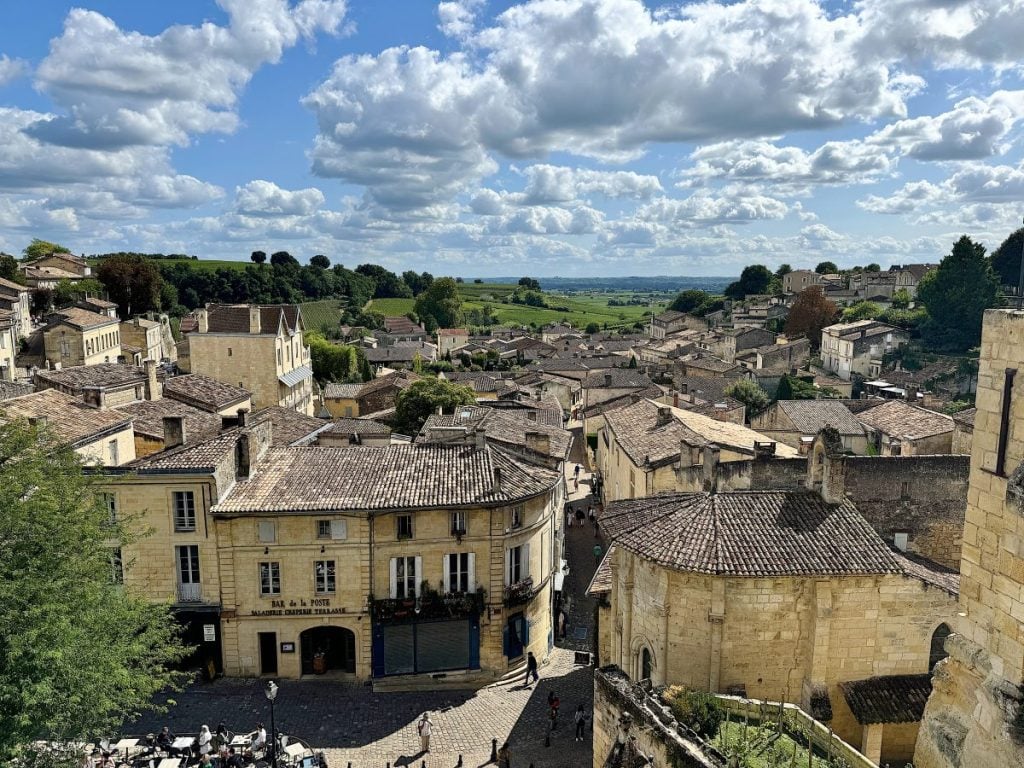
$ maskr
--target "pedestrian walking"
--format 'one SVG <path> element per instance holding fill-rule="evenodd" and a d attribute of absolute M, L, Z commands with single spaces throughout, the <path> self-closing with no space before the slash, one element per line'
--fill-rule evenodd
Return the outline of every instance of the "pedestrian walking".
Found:
<path fill-rule="evenodd" d="M 593 523 L 596 519 L 596 514 L 594 505 L 591 503 L 588 507 L 588 519 Z"/>
<path fill-rule="evenodd" d="M 497 756 L 498 760 L 497 761 L 498 768 L 511 768 L 511 753 L 509 744 L 506 740 L 498 751 Z"/>
<path fill-rule="evenodd" d="M 419 722 L 417 728 L 421 743 L 421 753 L 430 753 L 430 740 L 432 728 L 432 724 L 429 717 L 429 713 L 425 712 Z"/>
<path fill-rule="evenodd" d="M 602 548 L 600 544 L 595 544 L 593 548 L 593 552 L 596 562 L 599 563 L 601 559 L 602 553 Z"/>
<path fill-rule="evenodd" d="M 574 469 L 574 478 L 578 478 L 581 472 L 581 465 L 577 464 Z"/>
<path fill-rule="evenodd" d="M 539 680 L 538 669 L 538 664 L 533 652 L 528 652 L 526 677 L 523 685 L 529 686 L 531 675 L 535 683 Z"/>
<path fill-rule="evenodd" d="M 578 524 L 582 525 L 585 520 L 584 512 L 582 508 L 578 508 L 575 510 L 575 514 Z"/>
<path fill-rule="evenodd" d="M 578 492 L 579 486 L 579 481 L 578 477 L 574 477 L 574 492 Z"/>
<path fill-rule="evenodd" d="M 552 731 L 557 729 L 557 724 L 558 712 L 560 704 L 560 701 L 556 693 L 553 690 L 549 692 L 548 699 L 550 711 L 551 729 Z"/>
<path fill-rule="evenodd" d="M 573 521 L 573 514 L 570 508 L 566 513 L 566 524 L 567 528 L 571 528 Z"/>
<path fill-rule="evenodd" d="M 584 737 L 586 722 L 586 714 L 584 704 L 580 702 L 574 715 L 575 725 L 576 723 L 575 740 L 579 742 L 583 741 Z"/>

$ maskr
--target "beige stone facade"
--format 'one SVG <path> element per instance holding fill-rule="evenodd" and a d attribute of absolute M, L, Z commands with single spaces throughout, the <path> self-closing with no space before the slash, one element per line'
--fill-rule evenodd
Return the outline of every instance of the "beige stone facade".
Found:
<path fill-rule="evenodd" d="M 303 342 L 303 326 L 300 309 L 296 306 L 212 305 L 198 312 L 198 329 L 188 335 L 188 365 L 191 373 L 203 374 L 215 379 L 238 386 L 252 392 L 254 407 L 280 406 L 296 410 L 307 415 L 313 415 L 312 374 L 309 349 Z"/>
<path fill-rule="evenodd" d="M 163 351 L 163 330 L 160 322 L 137 317 L 128 322 L 122 322 L 119 326 L 123 345 L 135 348 L 139 359 L 135 361 L 137 365 L 143 360 L 148 359 L 158 361 L 169 356 Z"/>
<path fill-rule="evenodd" d="M 118 319 L 76 308 L 70 308 L 57 314 L 54 319 L 43 331 L 45 360 L 52 366 L 66 367 L 107 363 L 117 363 L 122 353 Z"/>
<path fill-rule="evenodd" d="M 263 422 L 242 426 L 210 440 L 153 454 L 123 473 L 111 472 L 106 481 L 120 514 L 152 533 L 124 549 L 123 557 L 134 564 L 125 579 L 154 600 L 173 603 L 188 624 L 202 655 L 227 675 L 297 677 L 318 672 L 322 663 L 333 676 L 361 681 L 401 674 L 461 675 L 481 684 L 503 674 L 530 651 L 543 660 L 550 649 L 553 574 L 561 566 L 562 472 L 536 466 L 527 482 L 520 463 L 487 447 L 309 448 L 269 448 L 271 426 Z M 436 492 L 439 503 L 413 506 L 379 486 L 371 468 L 414 461 L 442 472 L 447 461 L 459 479 L 416 475 L 423 488 L 442 489 L 480 481 L 479 467 L 495 466 L 487 494 L 501 492 L 501 501 L 443 503 L 444 489 Z M 325 498 L 334 483 L 365 483 L 364 503 L 311 505 L 286 497 L 292 459 L 307 472 L 313 464 L 336 477 L 315 482 L 295 478 L 293 491 Z M 415 633 L 418 653 L 415 659 L 403 656 L 403 640 Z M 259 485 L 281 490 L 266 497 Z M 369 501 L 370 496 L 395 500 L 390 504 Z M 200 629 L 213 626 L 209 641 Z"/>
<path fill-rule="evenodd" d="M 1018 372 L 1024 364 L 1024 312 L 990 309 L 985 316 L 978 379 L 969 489 L 961 561 L 962 583 L 956 633 L 945 644 L 951 656 L 938 667 L 914 757 L 918 768 L 1001 768 L 1024 765 L 1024 744 L 1019 736 L 1024 674 L 1024 526 L 1021 483 L 1024 470 L 1024 400 L 1019 393 L 1023 383 Z"/>

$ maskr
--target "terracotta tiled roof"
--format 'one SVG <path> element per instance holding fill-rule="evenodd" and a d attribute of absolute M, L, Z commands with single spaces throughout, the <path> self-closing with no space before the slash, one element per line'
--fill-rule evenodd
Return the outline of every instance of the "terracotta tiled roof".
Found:
<path fill-rule="evenodd" d="M 55 321 L 58 323 L 62 322 L 81 329 L 89 329 L 110 324 L 118 324 L 118 320 L 107 315 L 94 312 L 78 307 L 71 307 L 57 311 Z"/>
<path fill-rule="evenodd" d="M 58 439 L 75 447 L 89 443 L 102 434 L 130 427 L 132 418 L 117 411 L 103 410 L 90 407 L 78 398 L 54 389 L 48 389 L 5 401 L 2 405 L 2 419 L 47 417 L 48 424 Z"/>
<path fill-rule="evenodd" d="M 384 424 L 373 420 L 350 418 L 342 418 L 332 421 L 326 431 L 332 434 L 346 435 L 357 434 L 365 434 L 386 435 L 391 433 L 391 428 Z"/>
<path fill-rule="evenodd" d="M 849 409 L 842 402 L 827 400 L 779 400 L 776 404 L 777 408 L 786 414 L 802 434 L 816 434 L 826 426 L 831 426 L 838 430 L 841 435 L 863 435 L 864 431 L 861 424 Z"/>
<path fill-rule="evenodd" d="M 953 421 L 951 417 L 926 409 L 911 405 L 901 400 L 889 400 L 858 415 L 859 421 L 864 425 L 894 438 L 912 440 L 951 432 L 953 428 Z"/>
<path fill-rule="evenodd" d="M 596 371 L 587 375 L 583 382 L 584 388 L 626 388 L 645 389 L 651 386 L 653 382 L 647 375 L 637 369 L 621 368 L 611 368 L 606 370 Z"/>
<path fill-rule="evenodd" d="M 145 384 L 147 377 L 145 371 L 137 366 L 113 363 L 106 363 L 88 366 L 76 366 L 55 370 L 37 370 L 36 379 L 45 384 L 76 389 L 87 387 L 115 387 Z"/>
<path fill-rule="evenodd" d="M 954 421 L 973 430 L 977 413 L 977 408 L 972 407 L 956 413 L 952 417 Z"/>
<path fill-rule="evenodd" d="M 424 333 L 424 328 L 403 315 L 396 317 L 386 317 L 384 321 L 384 327 L 386 332 L 394 334 Z"/>
<path fill-rule="evenodd" d="M 656 385 L 652 384 L 650 387 L 625 394 L 618 397 L 600 402 L 587 407 L 582 411 L 587 419 L 595 416 L 624 408 L 646 398 L 659 398 L 664 392 Z"/>
<path fill-rule="evenodd" d="M 0 278 L 0 292 L 7 293 L 18 293 L 31 291 L 32 289 L 27 286 L 19 284 L 7 279 Z"/>
<path fill-rule="evenodd" d="M 413 383 L 422 377 L 414 373 L 405 371 L 399 371 L 382 376 L 376 378 L 362 385 L 359 396 L 364 397 L 371 393 L 393 386 L 403 390 L 407 388 Z"/>
<path fill-rule="evenodd" d="M 357 398 L 364 385 L 361 383 L 327 383 L 324 388 L 323 396 L 328 399 L 353 399 Z"/>
<path fill-rule="evenodd" d="M 134 419 L 134 432 L 162 440 L 164 435 L 163 417 L 183 417 L 186 433 L 186 440 L 190 442 L 209 439 L 218 435 L 222 425 L 222 418 L 214 413 L 209 413 L 184 403 L 166 397 L 155 401 L 139 401 L 116 409 Z"/>
<path fill-rule="evenodd" d="M 312 417 L 284 407 L 276 406 L 270 406 L 255 412 L 252 417 L 253 423 L 266 419 L 270 420 L 272 424 L 272 445 L 277 446 L 290 445 L 310 436 L 317 431 L 327 428 L 330 422 Z"/>
<path fill-rule="evenodd" d="M 239 434 L 236 428 L 217 437 L 193 444 L 188 444 L 150 455 L 129 463 L 127 467 L 141 473 L 148 472 L 212 472 L 230 455 L 234 453 Z"/>
<path fill-rule="evenodd" d="M 673 382 L 680 391 L 708 401 L 720 401 L 726 398 L 725 390 L 735 385 L 735 380 L 722 377 L 676 376 Z"/>
<path fill-rule="evenodd" d="M 222 304 L 212 304 L 207 306 L 208 332 L 249 334 L 250 326 L 249 305 L 245 304 L 232 305 Z M 297 328 L 297 322 L 300 311 L 298 305 L 260 305 L 260 334 L 276 335 L 282 322 L 286 331 L 294 332 Z"/>
<path fill-rule="evenodd" d="M 116 303 L 100 299 L 98 298 L 88 297 L 81 300 L 81 304 L 86 304 L 99 309 L 107 309 L 118 308 Z"/>
<path fill-rule="evenodd" d="M 652 465 L 675 460 L 679 456 L 681 443 L 685 442 L 688 446 L 701 447 L 712 444 L 752 454 L 755 442 L 774 442 L 769 438 L 742 425 L 717 420 L 699 413 L 663 405 L 646 399 L 605 414 L 606 424 L 621 447 L 635 465 L 640 466 L 649 461 Z M 799 453 L 788 445 L 776 444 L 776 456 L 794 456 Z M 659 423 L 659 409 L 668 410 L 668 420 Z"/>
<path fill-rule="evenodd" d="M 858 722 L 862 725 L 885 723 L 889 724 L 918 722 L 922 719 L 926 703 L 932 689 L 931 676 L 926 673 L 911 675 L 898 675 L 874 677 L 856 681 L 840 682 L 839 686 L 847 703 Z"/>
<path fill-rule="evenodd" d="M 282 512 L 412 509 L 446 507 L 504 505 L 545 492 L 561 479 L 560 472 L 524 463 L 491 446 L 481 449 L 465 445 L 414 445 L 381 447 L 333 448 L 272 448 L 260 463 L 259 471 L 247 480 L 239 482 L 214 509 L 215 513 Z"/>
<path fill-rule="evenodd" d="M 509 410 L 475 406 L 459 406 L 453 414 L 432 414 L 426 420 L 418 438 L 422 442 L 427 442 L 433 428 L 465 427 L 467 430 L 482 429 L 489 439 L 519 448 L 526 444 L 526 433 L 531 432 L 543 434 L 549 437 L 549 455 L 563 460 L 567 459 L 572 440 L 571 434 L 559 426 L 554 427 L 529 419 L 526 411 Z"/>
<path fill-rule="evenodd" d="M 960 579 L 959 572 L 927 559 L 911 553 L 894 550 L 893 553 L 902 568 L 907 575 L 915 577 L 928 584 L 939 588 L 954 596 L 959 595 Z"/>
<path fill-rule="evenodd" d="M 217 411 L 251 397 L 251 393 L 244 389 L 201 374 L 191 374 L 169 378 L 165 381 L 163 387 L 164 396 L 210 411 Z"/>
<path fill-rule="evenodd" d="M 611 545 L 598 566 L 586 591 L 587 595 L 603 595 L 611 592 L 612 582 L 612 578 L 611 561 L 614 556 L 616 549 L 614 545 Z"/>
<path fill-rule="evenodd" d="M 827 505 L 819 495 L 808 491 L 748 491 L 716 494 L 700 493 L 671 494 L 613 502 L 606 506 L 600 522 L 607 537 L 617 545 L 664 567 L 690 572 L 745 577 L 903 573 L 903 568 L 886 545 L 849 499 L 838 505 Z"/>
<path fill-rule="evenodd" d="M 731 371 L 738 367 L 736 364 L 727 362 L 711 356 L 704 356 L 684 361 L 683 365 L 689 368 L 693 368 L 720 373 Z"/>

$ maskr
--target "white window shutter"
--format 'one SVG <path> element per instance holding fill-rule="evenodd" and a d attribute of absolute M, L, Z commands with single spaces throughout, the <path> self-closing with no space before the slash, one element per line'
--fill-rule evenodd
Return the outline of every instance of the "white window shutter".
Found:
<path fill-rule="evenodd" d="M 423 580 L 422 559 L 420 556 L 415 556 L 415 594 L 418 598 L 421 593 L 421 584 Z"/>
<path fill-rule="evenodd" d="M 331 538 L 337 540 L 342 540 L 347 539 L 347 521 L 343 520 L 331 520 L 330 524 L 331 532 Z"/>
<path fill-rule="evenodd" d="M 510 586 L 511 580 L 511 549 L 507 548 L 505 550 L 504 584 L 506 586 Z"/>
<path fill-rule="evenodd" d="M 526 542 L 522 546 L 521 578 L 524 579 L 531 577 L 530 560 L 530 543 Z"/>
<path fill-rule="evenodd" d="M 476 588 L 475 571 L 475 553 L 468 553 L 468 592 L 474 592 Z"/>
<path fill-rule="evenodd" d="M 446 554 L 442 556 L 443 588 L 442 593 L 450 593 L 450 556 Z"/>
<path fill-rule="evenodd" d="M 397 558 L 390 558 L 390 597 L 393 599 L 397 598 Z"/>

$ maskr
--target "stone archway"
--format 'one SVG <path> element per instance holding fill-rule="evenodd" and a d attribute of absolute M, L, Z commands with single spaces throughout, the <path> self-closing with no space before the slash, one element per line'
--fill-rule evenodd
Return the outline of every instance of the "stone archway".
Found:
<path fill-rule="evenodd" d="M 336 672 L 354 674 L 356 669 L 355 635 L 351 630 L 336 626 L 322 625 L 307 629 L 300 634 L 301 668 L 303 675 Z"/>

